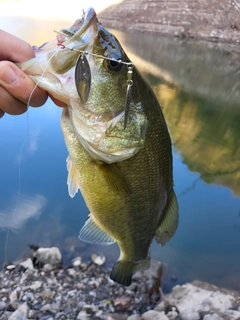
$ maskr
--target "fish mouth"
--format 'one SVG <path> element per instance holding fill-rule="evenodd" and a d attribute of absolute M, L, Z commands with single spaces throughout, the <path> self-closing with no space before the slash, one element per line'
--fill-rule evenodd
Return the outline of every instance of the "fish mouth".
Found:
<path fill-rule="evenodd" d="M 71 89 L 73 82 L 74 74 L 72 74 L 78 58 L 82 51 L 91 50 L 92 44 L 98 33 L 99 22 L 94 10 L 91 6 L 83 13 L 82 17 L 78 20 L 70 27 L 60 31 L 55 39 L 42 45 L 39 48 L 35 47 L 34 50 L 36 57 L 23 63 L 17 63 L 18 67 L 31 77 L 38 86 L 48 91 L 55 98 L 69 105 L 69 93 L 66 88 L 69 86 Z M 78 97 L 77 92 L 75 98 Z"/>
<path fill-rule="evenodd" d="M 68 29 L 64 30 L 61 30 L 61 33 L 65 34 L 65 40 L 60 42 L 65 44 L 63 45 L 68 48 L 68 46 L 72 49 L 79 49 L 84 50 L 88 45 L 95 37 L 98 30 L 99 21 L 98 20 L 95 11 L 91 6 L 90 9 L 89 7 L 85 13 L 84 11 L 82 18 L 76 21 L 73 25 L 73 26 Z"/>

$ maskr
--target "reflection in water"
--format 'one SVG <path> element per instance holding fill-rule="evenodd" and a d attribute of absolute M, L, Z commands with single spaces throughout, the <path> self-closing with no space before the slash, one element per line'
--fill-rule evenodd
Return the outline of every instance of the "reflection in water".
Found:
<path fill-rule="evenodd" d="M 27 223 L 29 219 L 35 218 L 39 218 L 43 210 L 46 203 L 45 197 L 40 195 L 30 196 L 24 196 L 22 194 L 17 206 L 16 210 L 14 210 L 13 206 L 1 209 L 0 210 L 0 229 L 5 229 L 18 230 L 23 227 L 23 225 Z"/>
<path fill-rule="evenodd" d="M 240 194 L 240 129 L 239 125 L 240 117 L 240 110 L 237 105 L 231 104 L 222 104 L 210 101 L 202 97 L 181 91 L 177 88 L 167 84 L 162 84 L 154 87 L 157 95 L 164 108 L 164 113 L 169 126 L 175 147 L 180 151 L 185 163 L 186 163 L 191 171 L 199 172 L 203 180 L 209 183 L 215 183 L 228 186 L 237 194 Z"/>
<path fill-rule="evenodd" d="M 174 145 L 181 155 L 191 171 L 199 172 L 203 180 L 209 183 L 215 183 L 225 185 L 231 188 L 236 194 L 240 194 L 240 129 L 239 125 L 240 115 L 239 103 L 240 99 L 239 62 L 240 50 L 233 54 L 238 49 L 232 49 L 232 53 L 216 44 L 212 44 L 184 42 L 166 38 L 139 35 L 142 42 L 138 41 L 138 37 L 130 35 L 126 37 L 117 31 L 118 38 L 130 49 L 129 56 L 134 58 L 136 54 L 142 58 L 136 59 L 139 69 L 143 71 L 148 81 L 152 86 L 162 106 L 170 130 Z M 155 71 L 153 66 L 155 63 Z"/>

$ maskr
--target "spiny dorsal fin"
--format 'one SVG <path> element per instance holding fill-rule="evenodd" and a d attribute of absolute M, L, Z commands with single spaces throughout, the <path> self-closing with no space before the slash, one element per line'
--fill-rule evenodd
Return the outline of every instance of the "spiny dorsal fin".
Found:
<path fill-rule="evenodd" d="M 115 163 L 110 164 L 97 160 L 96 165 L 103 175 L 106 181 L 109 186 L 110 190 L 112 190 L 117 193 L 117 194 L 122 196 L 131 194 L 132 190 L 130 185 L 123 173 Z"/>
<path fill-rule="evenodd" d="M 106 233 L 106 232 L 99 228 L 93 219 L 91 212 L 88 219 L 83 227 L 80 231 L 79 236 L 78 238 L 82 241 L 89 243 L 96 244 L 102 244 L 109 245 L 114 243 L 115 241 L 115 239 Z"/>
<path fill-rule="evenodd" d="M 172 238 L 177 228 L 178 224 L 178 204 L 176 196 L 174 190 L 171 195 L 171 196 L 167 210 L 167 211 L 163 220 L 160 225 L 157 229 L 155 233 L 155 237 L 157 242 L 163 245 Z"/>
<path fill-rule="evenodd" d="M 73 198 L 78 191 L 79 188 L 80 190 L 79 183 L 78 174 L 76 169 L 74 165 L 70 156 L 69 154 L 66 161 L 67 163 L 68 177 L 67 179 L 68 191 L 71 198 Z"/>

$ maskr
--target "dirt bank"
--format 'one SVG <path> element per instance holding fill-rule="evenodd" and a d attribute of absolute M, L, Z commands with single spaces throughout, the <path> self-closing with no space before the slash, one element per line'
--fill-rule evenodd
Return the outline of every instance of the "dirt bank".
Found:
<path fill-rule="evenodd" d="M 240 42 L 240 0 L 194 0 L 124 0 L 122 3 L 111 6 L 99 14 L 100 20 L 104 26 L 124 31 L 136 32 L 147 32 L 170 35 L 178 37 L 201 39 L 213 41 L 225 42 L 239 44 Z"/>

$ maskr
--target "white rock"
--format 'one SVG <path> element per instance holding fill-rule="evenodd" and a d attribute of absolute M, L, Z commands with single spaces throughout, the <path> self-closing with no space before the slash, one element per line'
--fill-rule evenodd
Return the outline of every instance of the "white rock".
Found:
<path fill-rule="evenodd" d="M 213 315 L 208 315 L 204 316 L 203 320 L 225 320 L 223 318 L 216 314 L 211 314 Z"/>
<path fill-rule="evenodd" d="M 97 265 L 99 266 L 103 265 L 105 261 L 105 257 L 101 255 L 92 254 L 91 256 L 91 260 Z"/>
<path fill-rule="evenodd" d="M 231 309 L 235 300 L 235 298 L 229 294 L 224 293 L 219 291 L 214 291 L 203 289 L 199 287 L 189 283 L 181 286 L 175 286 L 169 294 L 165 297 L 171 305 L 176 305 L 181 315 L 183 311 L 186 316 L 189 310 L 192 314 L 195 314 L 193 319 L 197 319 L 197 314 L 201 311 L 208 311 L 215 310 L 224 314 L 226 314 L 227 310 Z"/>
<path fill-rule="evenodd" d="M 43 283 L 43 281 L 38 280 L 36 281 L 31 285 L 30 284 L 29 289 L 33 289 L 31 290 L 35 291 L 40 288 L 42 287 Z"/>
<path fill-rule="evenodd" d="M 49 263 L 45 264 L 44 263 L 43 269 L 46 271 L 52 271 L 50 270 L 54 269 L 54 265 L 53 265 Z"/>
<path fill-rule="evenodd" d="M 18 307 L 18 309 L 7 319 L 12 320 L 27 320 L 28 318 L 27 319 L 29 308 L 26 302 L 24 303 Z"/>
<path fill-rule="evenodd" d="M 41 311 L 49 311 L 51 308 L 51 304 L 47 303 L 48 304 L 43 305 L 40 310 Z"/>
<path fill-rule="evenodd" d="M 153 310 L 149 310 L 151 311 L 148 311 L 143 314 L 142 313 L 142 318 L 140 319 L 145 320 L 169 320 L 169 319 L 165 314 L 164 312 L 160 312 Z"/>
<path fill-rule="evenodd" d="M 81 264 L 81 257 L 76 257 L 78 258 L 73 259 L 72 262 L 73 267 L 79 267 Z"/>
<path fill-rule="evenodd" d="M 20 263 L 20 265 L 24 267 L 26 269 L 34 270 L 34 268 L 33 264 L 32 259 L 29 258 L 23 262 Z"/>
<path fill-rule="evenodd" d="M 199 313 L 193 308 L 189 307 L 180 311 L 180 315 L 181 319 L 188 320 L 199 320 L 201 318 Z"/>
<path fill-rule="evenodd" d="M 169 320 L 173 320 L 177 319 L 179 315 L 178 312 L 174 311 L 171 311 L 167 313 L 167 318 L 168 316 Z"/>
<path fill-rule="evenodd" d="M 15 269 L 16 267 L 16 265 L 9 265 L 5 268 L 10 271 L 11 271 Z"/>
<path fill-rule="evenodd" d="M 153 309 L 156 311 L 160 311 L 158 312 L 165 311 L 165 305 L 164 301 L 162 301 Z"/>
<path fill-rule="evenodd" d="M 84 311 L 80 311 L 77 317 L 77 320 L 88 320 L 88 316 L 86 312 Z"/>
<path fill-rule="evenodd" d="M 76 274 L 76 273 L 75 269 L 71 268 L 70 267 L 67 271 L 69 275 L 74 277 Z"/>
<path fill-rule="evenodd" d="M 60 250 L 56 247 L 52 247 L 50 248 L 41 248 L 37 249 L 34 253 L 35 258 L 36 256 L 37 261 L 45 264 L 49 264 L 53 265 L 60 264 L 62 261 L 62 256 Z"/>
<path fill-rule="evenodd" d="M 141 319 L 140 315 L 139 315 L 135 314 L 137 315 L 132 315 L 127 318 L 127 320 L 141 320 Z"/>
<path fill-rule="evenodd" d="M 67 292 L 67 294 L 68 296 L 73 297 L 77 292 L 77 290 L 75 289 L 73 290 L 71 290 Z"/>

